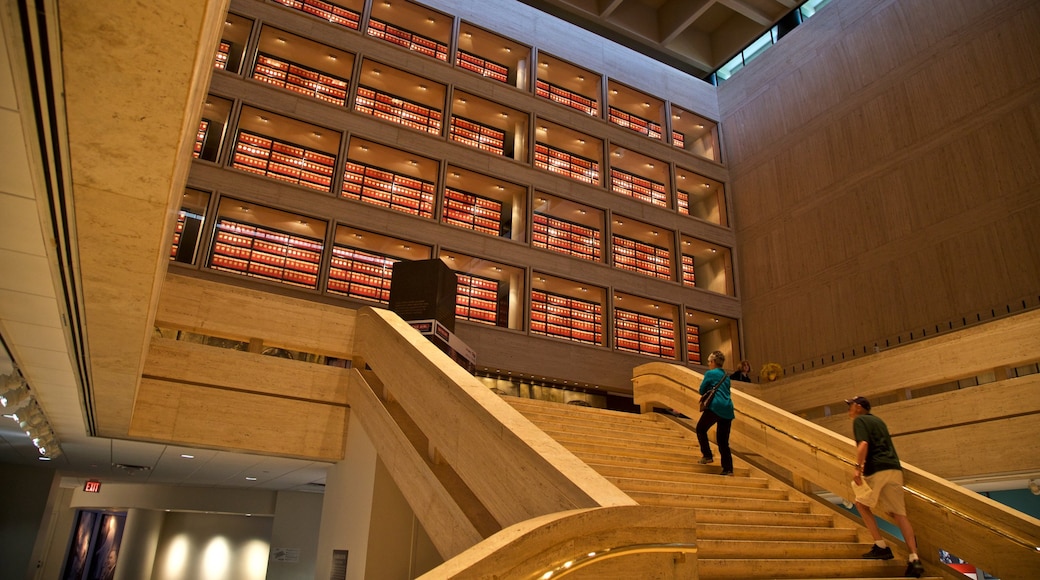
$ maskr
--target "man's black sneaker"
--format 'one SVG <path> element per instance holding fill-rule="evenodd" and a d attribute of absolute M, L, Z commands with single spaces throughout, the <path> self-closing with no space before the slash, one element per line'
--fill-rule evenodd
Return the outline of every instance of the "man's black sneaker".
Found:
<path fill-rule="evenodd" d="M 731 470 L 724 470 L 719 474 L 722 476 L 731 476 L 733 475 L 733 471 Z"/>
<path fill-rule="evenodd" d="M 910 577 L 919 578 L 923 575 L 924 571 L 923 565 L 920 560 L 913 560 L 908 562 L 908 564 L 904 576 Z"/>
<path fill-rule="evenodd" d="M 698 460 L 698 464 L 709 464 L 713 462 L 713 457 L 703 457 Z"/>
<path fill-rule="evenodd" d="M 861 556 L 865 559 L 871 559 L 886 560 L 893 559 L 893 553 L 889 547 L 882 548 L 874 544 L 869 552 L 866 553 Z"/>

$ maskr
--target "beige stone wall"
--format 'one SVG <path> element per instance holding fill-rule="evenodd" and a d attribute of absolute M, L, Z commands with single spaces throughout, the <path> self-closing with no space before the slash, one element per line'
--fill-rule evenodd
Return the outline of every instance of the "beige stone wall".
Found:
<path fill-rule="evenodd" d="M 746 355 L 757 364 L 775 360 L 787 368 L 863 349 L 888 339 L 959 327 L 967 320 L 1036 305 L 1040 275 L 1040 162 L 1040 63 L 1035 50 L 1040 27 L 1040 5 L 1030 0 L 950 0 L 938 2 L 836 0 L 719 88 L 720 112 L 737 238 L 739 295 L 742 300 Z"/>

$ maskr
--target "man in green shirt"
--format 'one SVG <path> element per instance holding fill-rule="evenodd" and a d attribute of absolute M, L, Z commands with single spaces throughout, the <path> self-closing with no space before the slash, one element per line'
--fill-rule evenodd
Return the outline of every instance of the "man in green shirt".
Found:
<path fill-rule="evenodd" d="M 853 431 L 857 446 L 857 463 L 853 481 L 857 487 L 855 504 L 875 542 L 870 551 L 863 555 L 864 559 L 893 559 L 893 553 L 881 536 L 880 530 L 873 514 L 876 507 L 889 514 L 901 531 L 909 551 L 909 560 L 905 575 L 920 578 L 924 570 L 917 553 L 917 547 L 914 532 L 906 513 L 903 491 L 903 476 L 900 461 L 885 422 L 870 413 L 871 405 L 866 397 L 858 396 L 845 401 L 849 406 L 849 416 L 853 421 Z"/>

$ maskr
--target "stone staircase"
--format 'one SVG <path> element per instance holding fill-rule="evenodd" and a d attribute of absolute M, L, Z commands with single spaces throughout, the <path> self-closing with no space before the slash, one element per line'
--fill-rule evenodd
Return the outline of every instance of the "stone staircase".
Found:
<path fill-rule="evenodd" d="M 900 578 L 905 570 L 905 553 L 894 547 L 896 558 L 888 561 L 864 560 L 859 556 L 870 549 L 870 537 L 864 528 L 734 457 L 734 477 L 721 477 L 717 452 L 715 464 L 701 465 L 695 463 L 700 456 L 694 432 L 659 414 L 640 415 L 511 397 L 505 398 L 514 408 L 642 505 L 696 508 L 699 576 L 702 580 L 726 579 L 809 578 Z"/>

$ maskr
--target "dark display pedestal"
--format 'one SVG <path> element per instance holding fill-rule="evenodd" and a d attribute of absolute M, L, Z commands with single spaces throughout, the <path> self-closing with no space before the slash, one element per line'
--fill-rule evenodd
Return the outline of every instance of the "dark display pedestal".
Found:
<path fill-rule="evenodd" d="M 439 259 L 404 261 L 394 264 L 391 281 L 389 309 L 406 321 L 413 321 L 435 319 L 451 332 L 455 331 L 455 318 L 457 279 L 455 272 Z"/>

